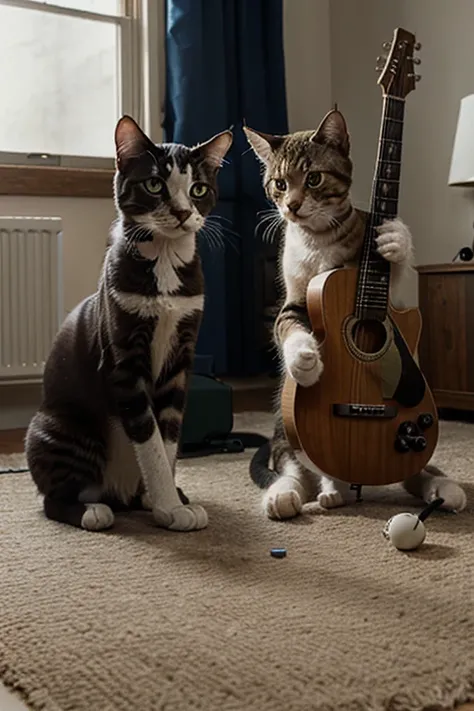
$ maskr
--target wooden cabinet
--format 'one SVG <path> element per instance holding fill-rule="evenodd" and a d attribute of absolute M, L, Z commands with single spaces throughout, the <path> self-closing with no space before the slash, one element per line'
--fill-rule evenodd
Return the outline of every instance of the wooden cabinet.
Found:
<path fill-rule="evenodd" d="M 474 410 L 474 263 L 455 263 L 418 267 L 419 281 L 419 306 L 423 319 L 423 327 L 419 349 L 420 365 L 433 392 L 437 407 L 470 410 Z"/>

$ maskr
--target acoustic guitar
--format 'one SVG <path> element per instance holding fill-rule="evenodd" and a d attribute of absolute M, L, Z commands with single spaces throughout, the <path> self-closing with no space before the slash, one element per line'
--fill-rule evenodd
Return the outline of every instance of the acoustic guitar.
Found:
<path fill-rule="evenodd" d="M 383 92 L 383 107 L 377 160 L 372 189 L 371 208 L 367 221 L 359 268 L 340 268 L 325 272 L 312 279 L 307 289 L 307 306 L 314 335 L 321 347 L 324 370 L 320 380 L 313 387 L 303 388 L 287 376 L 282 390 L 282 407 L 285 430 L 297 457 L 307 467 L 359 487 L 363 485 L 385 485 L 401 481 L 421 471 L 431 458 L 438 439 L 437 410 L 430 390 L 417 362 L 417 348 L 421 330 L 421 316 L 418 309 L 396 310 L 389 298 L 390 263 L 379 255 L 376 248 L 377 228 L 383 221 L 397 217 L 405 100 L 416 84 L 414 51 L 420 48 L 412 33 L 399 28 L 394 31 L 393 41 L 382 45 L 390 50 L 378 80 Z"/>

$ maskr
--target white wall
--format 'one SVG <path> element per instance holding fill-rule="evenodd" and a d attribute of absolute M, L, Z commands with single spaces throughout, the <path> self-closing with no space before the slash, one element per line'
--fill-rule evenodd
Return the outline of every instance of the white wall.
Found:
<path fill-rule="evenodd" d="M 70 310 L 82 299 L 95 290 L 110 226 L 115 216 L 115 208 L 111 198 L 54 198 L 10 196 L 0 196 L 0 215 L 49 216 L 60 216 L 63 221 L 63 246 L 64 296 L 66 310 Z"/>
<path fill-rule="evenodd" d="M 14 197 L 0 196 L 0 215 L 18 215 L 59 216 L 63 218 L 64 242 L 63 257 L 65 310 L 69 311 L 86 296 L 95 291 L 110 225 L 116 214 L 112 199 L 52 198 Z M 0 386 L 0 429 L 11 429 L 25 427 L 39 403 L 40 395 L 40 388 L 36 386 Z"/>
<path fill-rule="evenodd" d="M 309 129 L 316 129 L 321 119 L 332 108 L 331 99 L 330 36 L 329 29 L 329 0 L 284 0 L 284 40 L 288 113 L 290 131 Z"/>
<path fill-rule="evenodd" d="M 400 214 L 410 226 L 414 235 L 418 264 L 451 261 L 458 249 L 472 241 L 474 212 L 474 192 L 448 187 L 447 180 L 460 100 L 463 96 L 474 92 L 474 61 L 472 35 L 474 24 L 474 2 L 470 0 L 370 0 L 331 0 L 331 48 L 333 97 L 347 118 L 352 137 L 355 170 L 354 197 L 363 206 L 368 202 L 377 144 L 381 105 L 381 92 L 374 69 L 377 55 L 382 53 L 381 42 L 391 39 L 394 27 L 400 26 L 415 33 L 422 46 L 419 56 L 422 62 L 418 69 L 422 77 L 415 90 L 407 97 L 405 119 L 405 134 L 401 186 Z"/>

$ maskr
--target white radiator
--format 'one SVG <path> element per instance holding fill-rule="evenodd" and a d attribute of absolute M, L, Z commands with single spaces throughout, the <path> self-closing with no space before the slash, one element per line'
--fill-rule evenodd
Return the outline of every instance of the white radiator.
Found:
<path fill-rule="evenodd" d="M 55 217 L 0 217 L 0 382 L 8 383 L 40 380 L 54 338 L 63 319 L 62 250 L 62 219 Z"/>

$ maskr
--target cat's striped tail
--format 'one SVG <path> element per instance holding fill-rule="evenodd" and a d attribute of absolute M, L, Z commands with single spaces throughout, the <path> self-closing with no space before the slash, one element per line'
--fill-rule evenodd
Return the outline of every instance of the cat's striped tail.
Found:
<path fill-rule="evenodd" d="M 269 464 L 272 448 L 272 444 L 271 440 L 269 440 L 260 446 L 253 456 L 250 463 L 250 475 L 252 480 L 259 488 L 263 489 L 267 488 L 278 479 L 279 475 L 273 470 L 269 468 Z"/>

